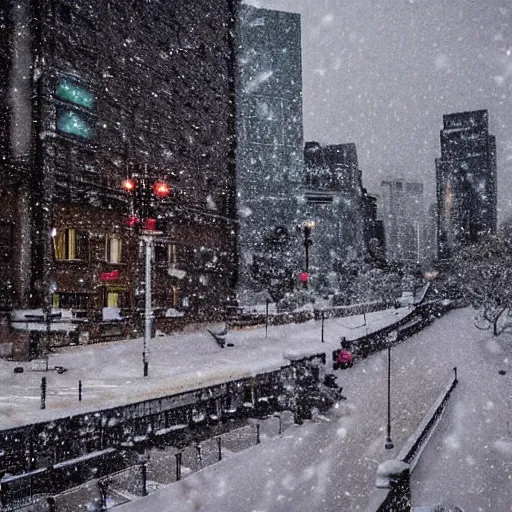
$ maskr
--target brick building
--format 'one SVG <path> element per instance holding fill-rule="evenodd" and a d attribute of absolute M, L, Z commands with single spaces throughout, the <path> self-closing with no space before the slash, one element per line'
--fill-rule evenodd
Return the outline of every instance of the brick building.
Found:
<path fill-rule="evenodd" d="M 1 308 L 6 311 L 39 310 L 61 310 L 93 338 L 123 336 L 139 328 L 144 286 L 138 230 L 127 226 L 131 198 L 122 192 L 121 181 L 134 174 L 167 180 L 175 194 L 151 212 L 161 233 L 155 251 L 153 288 L 157 327 L 170 328 L 178 321 L 219 317 L 233 290 L 236 236 L 235 203 L 234 32 L 235 0 L 195 0 L 172 4 L 163 0 L 124 2 L 107 0 L 79 3 L 63 0 L 26 0 L 1 6 L 0 57 L 2 62 L 0 120 L 0 141 L 2 186 L 0 190 L 0 249 Z M 116 310 L 124 321 L 104 316 L 104 308 Z"/>

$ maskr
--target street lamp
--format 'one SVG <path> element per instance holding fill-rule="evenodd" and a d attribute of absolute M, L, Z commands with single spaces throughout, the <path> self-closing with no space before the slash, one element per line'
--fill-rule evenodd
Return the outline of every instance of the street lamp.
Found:
<path fill-rule="evenodd" d="M 311 234 L 312 229 L 315 227 L 315 222 L 311 220 L 302 223 L 302 230 L 304 234 L 305 259 L 305 276 L 307 278 L 303 280 L 304 288 L 307 288 L 307 281 L 309 277 L 309 247 L 312 245 Z"/>
<path fill-rule="evenodd" d="M 387 384 L 388 382 L 387 391 L 388 408 L 387 415 L 387 435 L 385 445 L 385 449 L 393 449 L 394 445 L 391 438 L 391 421 L 390 417 L 391 409 L 391 404 L 390 400 L 391 396 L 390 392 L 391 388 L 391 344 L 388 347 L 388 363 Z"/>
<path fill-rule="evenodd" d="M 161 180 L 156 180 L 147 176 L 146 171 L 142 176 L 134 175 L 122 182 L 122 188 L 128 193 L 132 194 L 132 204 L 131 213 L 128 220 L 128 224 L 133 227 L 142 224 L 140 235 L 145 247 L 145 302 L 144 317 L 145 321 L 143 353 L 143 374 L 146 378 L 149 373 L 149 341 L 151 337 L 153 315 L 152 314 L 151 265 L 154 242 L 155 237 L 163 233 L 156 230 L 156 219 L 150 217 L 150 211 L 152 200 L 152 195 L 158 198 L 163 199 L 169 196 L 172 191 L 168 184 Z"/>

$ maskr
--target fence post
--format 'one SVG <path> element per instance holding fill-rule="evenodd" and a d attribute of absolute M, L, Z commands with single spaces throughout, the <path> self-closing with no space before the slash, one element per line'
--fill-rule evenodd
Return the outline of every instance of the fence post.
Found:
<path fill-rule="evenodd" d="M 47 496 L 48 512 L 56 512 L 56 501 L 54 497 L 50 496 L 48 498 Z"/>
<path fill-rule="evenodd" d="M 218 460 L 221 461 L 222 459 L 221 439 L 220 435 L 217 439 L 218 449 Z"/>
<path fill-rule="evenodd" d="M 0 506 L 2 506 L 2 508 L 7 506 L 6 494 L 7 490 L 7 486 L 1 482 L 0 483 Z"/>
<path fill-rule="evenodd" d="M 179 452 L 175 454 L 176 460 L 176 481 L 177 481 L 181 480 L 181 470 L 182 458 L 182 454 L 183 453 Z"/>
<path fill-rule="evenodd" d="M 197 458 L 198 463 L 200 470 L 202 467 L 202 456 L 201 449 L 202 451 L 201 444 L 199 443 L 196 444 Z"/>
<path fill-rule="evenodd" d="M 100 511 L 102 512 L 107 510 L 107 499 L 108 493 L 109 483 L 107 479 L 100 479 L 97 483 L 100 496 Z"/>
<path fill-rule="evenodd" d="M 256 425 L 256 444 L 260 444 L 260 425 L 258 422 Z"/>
<path fill-rule="evenodd" d="M 141 472 L 142 484 L 142 488 L 141 493 L 142 491 L 142 496 L 147 496 L 148 493 L 147 488 L 147 461 L 143 461 L 141 464 Z"/>
<path fill-rule="evenodd" d="M 45 409 L 46 403 L 46 387 L 47 389 L 46 377 L 42 377 L 41 384 L 41 403 L 40 407 L 41 409 Z"/>
<path fill-rule="evenodd" d="M 322 319 L 321 328 L 321 342 L 324 342 L 324 325 L 325 315 L 323 310 L 322 309 L 321 316 L 321 321 Z"/>
<path fill-rule="evenodd" d="M 78 397 L 79 401 L 82 401 L 82 382 L 83 381 L 79 380 L 78 389 Z"/>

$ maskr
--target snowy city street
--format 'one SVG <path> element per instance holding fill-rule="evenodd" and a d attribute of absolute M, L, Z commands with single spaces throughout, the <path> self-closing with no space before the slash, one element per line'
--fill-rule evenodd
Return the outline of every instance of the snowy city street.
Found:
<path fill-rule="evenodd" d="M 512 0 L 228 0 L 19 0 L 0 3 L 0 512 L 444 512 L 512 512 L 512 198 Z"/>
<path fill-rule="evenodd" d="M 511 420 L 512 386 L 512 351 L 505 341 L 494 341 L 487 332 L 478 331 L 472 324 L 473 310 L 465 309 L 451 312 L 418 334 L 393 348 L 392 377 L 392 434 L 395 450 L 385 450 L 386 398 L 385 394 L 386 364 L 385 352 L 372 355 L 350 369 L 336 372 L 348 399 L 324 418 L 287 429 L 282 437 L 264 442 L 157 492 L 153 495 L 120 507 L 121 512 L 155 511 L 184 512 L 204 510 L 210 512 L 271 511 L 347 511 L 366 510 L 370 493 L 375 486 L 377 464 L 396 455 L 457 366 L 460 383 L 449 404 L 438 431 L 428 445 L 412 477 L 414 506 L 445 503 L 457 504 L 466 511 L 508 511 L 512 500 L 512 436 L 507 429 Z M 503 369 L 508 372 L 502 376 L 497 372 Z"/>
<path fill-rule="evenodd" d="M 142 369 L 142 339 L 129 340 L 93 345 L 58 349 L 49 356 L 49 368 L 60 366 L 68 370 L 61 374 L 53 370 L 46 372 L 44 359 L 22 364 L 25 371 L 18 375 L 12 370 L 20 364 L 12 361 L 0 360 L 0 385 L 4 391 L 0 399 L 0 428 L 6 428 L 92 410 L 100 409 L 170 394 L 243 377 L 278 368 L 289 362 L 283 355 L 288 351 L 309 354 L 325 352 L 330 361 L 332 351 L 340 347 L 340 338 L 354 339 L 397 321 L 411 312 L 408 307 L 366 314 L 366 319 L 363 315 L 325 320 L 324 344 L 321 340 L 321 321 L 281 326 L 269 326 L 267 339 L 264 326 L 229 332 L 227 340 L 235 346 L 222 349 L 205 329 L 209 326 L 190 328 L 190 332 L 152 339 L 150 343 L 150 377 L 144 379 Z M 42 376 L 46 376 L 48 393 L 45 410 L 40 409 L 40 386 Z M 78 381 L 82 380 L 83 394 L 82 402 L 78 401 Z M 221 323 L 214 328 L 222 329 Z"/>

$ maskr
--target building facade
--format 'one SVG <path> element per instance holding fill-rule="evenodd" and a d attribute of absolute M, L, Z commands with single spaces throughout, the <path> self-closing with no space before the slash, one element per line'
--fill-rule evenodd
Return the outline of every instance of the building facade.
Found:
<path fill-rule="evenodd" d="M 366 206 L 362 185 L 362 173 L 358 165 L 356 146 L 352 143 L 323 146 L 316 142 L 306 142 L 304 151 L 305 171 L 305 188 L 303 210 L 304 218 L 315 223 L 311 233 L 310 263 L 312 275 L 320 288 L 334 289 L 338 273 L 343 273 L 346 264 L 352 262 L 361 262 L 366 254 L 367 236 L 365 218 Z"/>
<path fill-rule="evenodd" d="M 471 112 L 456 113 L 443 116 L 443 128 L 440 133 L 441 157 L 436 160 L 436 184 L 438 221 L 437 225 L 438 255 L 440 259 L 448 259 L 461 247 L 478 242 L 483 237 L 496 233 L 497 223 L 497 169 L 495 136 L 489 134 L 488 113 L 485 109 Z"/>
<path fill-rule="evenodd" d="M 0 297 L 3 310 L 63 310 L 80 319 L 80 329 L 99 339 L 117 332 L 121 337 L 139 329 L 144 292 L 141 243 L 137 226 L 127 225 L 132 199 L 121 190 L 121 182 L 129 176 L 145 176 L 152 181 L 164 180 L 174 189 L 171 199 L 159 203 L 148 215 L 155 217 L 161 235 L 157 238 L 153 269 L 154 311 L 163 318 L 185 317 L 190 320 L 220 316 L 223 307 L 232 297 L 236 240 L 235 199 L 235 63 L 233 38 L 236 2 L 231 0 L 171 3 L 161 0 L 146 2 L 120 2 L 109 0 L 81 3 L 64 0 L 25 0 L 0 7 L 5 26 L 0 33 L 2 68 L 1 142 L 3 182 L 0 221 L 2 272 L 9 266 L 15 271 L 1 276 L 6 284 Z"/>
<path fill-rule="evenodd" d="M 299 271 L 296 227 L 299 220 L 298 211 L 303 165 L 302 92 L 301 39 L 300 15 L 241 5 L 237 28 L 238 66 L 236 102 L 237 108 L 237 139 L 236 162 L 237 208 L 239 219 L 237 237 L 238 259 L 238 274 L 237 293 L 240 304 L 245 305 L 263 301 L 267 298 L 277 300 L 284 292 L 292 290 Z"/>
<path fill-rule="evenodd" d="M 420 263 L 424 260 L 424 230 L 425 218 L 423 192 L 423 184 L 418 182 L 412 182 L 401 179 L 382 180 L 381 189 L 384 225 L 386 240 L 386 259 L 390 261 Z"/>

